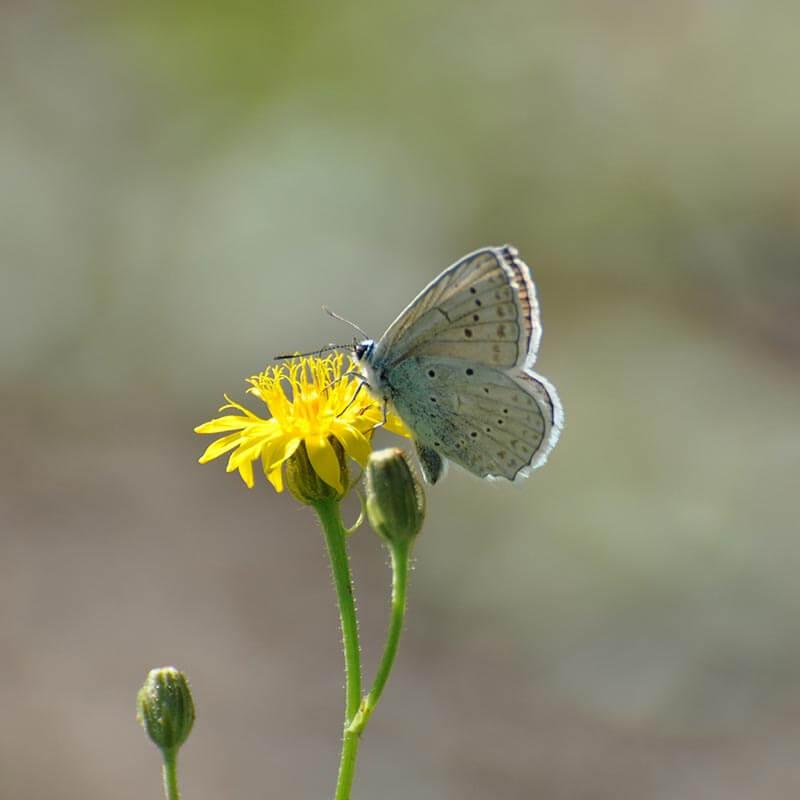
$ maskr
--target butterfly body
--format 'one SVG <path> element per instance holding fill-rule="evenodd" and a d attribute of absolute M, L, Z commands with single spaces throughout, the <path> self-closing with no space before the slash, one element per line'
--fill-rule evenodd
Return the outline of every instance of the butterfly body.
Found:
<path fill-rule="evenodd" d="M 536 355 L 541 334 L 538 306 L 529 270 L 512 247 L 481 249 L 462 258 L 430 283 L 399 316 L 377 343 L 369 339 L 356 346 L 355 358 L 371 391 L 393 407 L 412 432 L 425 476 L 432 484 L 441 478 L 448 459 L 480 477 L 516 479 L 542 464 L 557 440 L 564 416 L 554 387 L 529 369 Z"/>

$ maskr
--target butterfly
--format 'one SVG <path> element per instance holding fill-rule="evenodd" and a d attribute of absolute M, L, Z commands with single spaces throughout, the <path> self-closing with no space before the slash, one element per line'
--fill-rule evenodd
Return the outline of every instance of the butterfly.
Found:
<path fill-rule="evenodd" d="M 481 478 L 516 480 L 543 464 L 557 441 L 563 424 L 563 410 L 554 386 L 532 370 L 542 331 L 535 289 L 529 269 L 512 246 L 482 248 L 463 257 L 435 278 L 401 313 L 377 342 L 368 338 L 354 346 L 354 358 L 368 388 L 387 405 L 391 406 L 411 431 L 425 479 L 433 485 L 442 478 L 449 460 Z"/>

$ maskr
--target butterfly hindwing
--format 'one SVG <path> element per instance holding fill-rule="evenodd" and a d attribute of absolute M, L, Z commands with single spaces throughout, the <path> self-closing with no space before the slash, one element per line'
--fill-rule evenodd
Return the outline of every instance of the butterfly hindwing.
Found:
<path fill-rule="evenodd" d="M 558 438 L 562 419 L 560 403 L 554 389 L 543 379 L 529 371 L 514 374 L 455 358 L 420 356 L 406 359 L 388 372 L 392 400 L 401 418 L 414 420 L 414 431 L 421 456 L 424 450 L 432 450 L 440 456 L 452 460 L 474 474 L 484 477 L 502 477 L 511 480 L 542 464 Z"/>
<path fill-rule="evenodd" d="M 415 441 L 415 446 L 422 470 L 424 476 L 427 482 L 432 485 L 438 482 L 446 471 L 446 463 L 436 450 L 423 444 L 419 441 Z"/>
<path fill-rule="evenodd" d="M 501 248 L 486 248 L 470 254 L 446 270 L 420 293 L 389 328 L 379 344 L 375 359 L 390 366 L 412 356 L 439 356 L 461 358 L 502 369 L 508 369 L 532 363 L 538 347 L 541 329 L 535 291 L 528 268 L 519 258 L 514 248 L 506 246 Z"/>

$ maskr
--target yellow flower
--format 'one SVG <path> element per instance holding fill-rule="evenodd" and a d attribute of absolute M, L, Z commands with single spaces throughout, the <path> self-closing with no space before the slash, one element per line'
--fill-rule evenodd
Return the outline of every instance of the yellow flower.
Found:
<path fill-rule="evenodd" d="M 278 492 L 283 491 L 282 466 L 304 442 L 311 466 L 323 481 L 341 493 L 345 491 L 339 462 L 333 440 L 337 440 L 344 452 L 365 467 L 372 448 L 371 441 L 373 429 L 382 423 L 384 415 L 382 403 L 371 396 L 360 380 L 349 375 L 356 368 L 351 358 L 343 373 L 344 357 L 340 353 L 324 357 L 299 357 L 272 367 L 248 379 L 250 387 L 247 391 L 263 401 L 272 416 L 263 418 L 225 396 L 227 403 L 219 409 L 239 412 L 217 418 L 196 427 L 195 432 L 203 434 L 226 434 L 211 444 L 198 461 L 205 463 L 233 450 L 228 460 L 227 471 L 237 470 L 248 487 L 254 487 L 253 461 L 260 459 L 264 474 Z M 408 431 L 396 415 L 389 413 L 385 429 L 408 437 Z"/>

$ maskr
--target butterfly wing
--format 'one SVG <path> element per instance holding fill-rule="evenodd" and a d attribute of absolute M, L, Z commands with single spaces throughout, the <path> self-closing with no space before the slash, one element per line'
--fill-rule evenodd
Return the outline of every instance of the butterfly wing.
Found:
<path fill-rule="evenodd" d="M 391 398 L 401 418 L 412 421 L 419 456 L 427 479 L 434 484 L 443 472 L 443 457 L 451 460 L 479 477 L 501 477 L 512 481 L 544 463 L 549 452 L 557 442 L 563 421 L 563 413 L 555 389 L 543 378 L 528 370 L 511 373 L 493 367 L 466 362 L 462 359 L 436 356 L 418 356 L 400 361 L 386 373 Z"/>
<path fill-rule="evenodd" d="M 418 440 L 415 440 L 415 446 L 424 477 L 428 483 L 432 485 L 438 482 L 445 475 L 447 468 L 447 463 L 439 453 L 432 448 L 425 445 Z"/>
<path fill-rule="evenodd" d="M 455 357 L 502 369 L 529 366 L 535 359 L 541 334 L 538 305 L 529 269 L 512 246 L 485 248 L 471 253 L 447 269 L 424 289 L 397 318 L 378 343 L 374 357 L 374 364 L 389 367 L 415 355 Z"/>
<path fill-rule="evenodd" d="M 511 246 L 481 249 L 464 257 L 431 282 L 392 324 L 364 363 L 367 382 L 381 397 L 390 401 L 413 433 L 424 474 L 431 484 L 440 479 L 449 458 L 479 477 L 501 477 L 512 480 L 541 465 L 558 439 L 564 416 L 555 390 L 547 381 L 531 371 L 541 335 L 538 303 L 528 268 Z"/>

